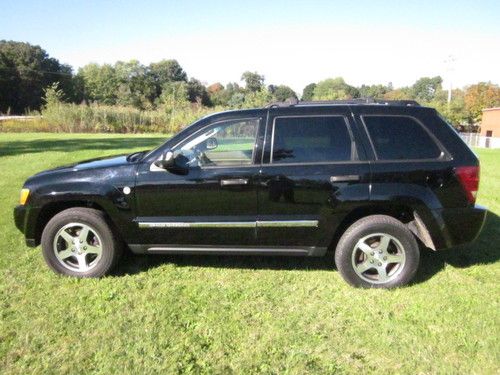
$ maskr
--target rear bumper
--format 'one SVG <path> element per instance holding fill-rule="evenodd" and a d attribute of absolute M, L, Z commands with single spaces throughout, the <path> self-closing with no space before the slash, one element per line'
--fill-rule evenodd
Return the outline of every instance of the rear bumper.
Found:
<path fill-rule="evenodd" d="M 14 214 L 14 221 L 16 226 L 25 236 L 26 245 L 30 247 L 36 247 L 37 245 L 35 233 L 36 227 L 36 221 L 35 219 L 38 213 L 38 209 L 33 208 L 29 206 L 19 205 L 14 208 L 13 216 Z"/>
<path fill-rule="evenodd" d="M 469 243 L 473 241 L 478 237 L 485 222 L 488 210 L 484 207 L 477 205 L 472 207 L 436 210 L 434 214 L 443 235 L 442 241 L 439 241 L 437 248 L 448 248 Z"/>

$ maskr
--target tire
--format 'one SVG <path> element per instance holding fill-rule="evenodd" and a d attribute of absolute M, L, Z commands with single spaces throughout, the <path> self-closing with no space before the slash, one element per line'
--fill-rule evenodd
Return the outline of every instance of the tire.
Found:
<path fill-rule="evenodd" d="M 390 216 L 380 215 L 372 215 L 361 219 L 352 224 L 341 237 L 337 245 L 335 255 L 335 263 L 342 277 L 351 285 L 355 287 L 374 288 L 393 288 L 408 284 L 413 278 L 418 268 L 420 255 L 419 247 L 415 238 L 405 225 Z"/>
<path fill-rule="evenodd" d="M 87 208 L 70 208 L 55 215 L 47 224 L 42 233 L 41 242 L 43 255 L 47 264 L 54 272 L 68 276 L 81 277 L 101 277 L 109 273 L 121 256 L 123 246 L 116 237 L 106 221 L 104 213 L 98 210 Z"/>

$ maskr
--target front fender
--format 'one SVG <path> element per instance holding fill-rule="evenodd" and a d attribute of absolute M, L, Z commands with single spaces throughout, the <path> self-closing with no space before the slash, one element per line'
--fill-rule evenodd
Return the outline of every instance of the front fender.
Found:
<path fill-rule="evenodd" d="M 87 182 L 73 182 L 67 183 L 55 184 L 38 188 L 30 195 L 29 206 L 26 212 L 28 216 L 25 219 L 25 228 L 24 232 L 27 239 L 35 239 L 39 233 L 37 233 L 38 224 L 39 220 L 48 220 L 45 216 L 49 213 L 60 211 L 60 207 L 64 209 L 83 205 L 100 208 L 105 212 L 120 235 L 125 239 L 134 234 L 135 229 L 133 225 L 134 206 L 133 204 L 134 200 L 133 193 L 127 195 L 123 193 L 123 186 L 115 186 L 110 184 Z"/>

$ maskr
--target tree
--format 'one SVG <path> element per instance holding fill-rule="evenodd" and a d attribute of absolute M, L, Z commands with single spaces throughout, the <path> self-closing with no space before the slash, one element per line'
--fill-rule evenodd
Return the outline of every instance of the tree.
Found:
<path fill-rule="evenodd" d="M 400 88 L 389 91 L 385 94 L 383 96 L 384 99 L 389 100 L 407 100 L 412 99 L 412 96 L 410 88 L 406 87 L 402 87 L 404 88 Z"/>
<path fill-rule="evenodd" d="M 207 89 L 207 90 L 209 94 L 214 94 L 220 91 L 224 90 L 224 86 L 220 83 L 218 82 L 208 86 Z"/>
<path fill-rule="evenodd" d="M 344 78 L 338 77 L 334 79 L 327 79 L 322 81 L 317 84 L 314 90 L 313 99 L 316 100 L 337 100 L 350 99 L 359 97 L 359 92 L 356 88 L 345 83 Z"/>
<path fill-rule="evenodd" d="M 255 92 L 259 91 L 263 88 L 264 82 L 264 76 L 260 75 L 256 72 L 253 72 L 247 71 L 242 74 L 241 80 L 245 82 L 245 86 L 247 90 L 251 92 Z"/>
<path fill-rule="evenodd" d="M 241 105 L 245 108 L 257 108 L 262 107 L 270 103 L 273 99 L 272 95 L 269 91 L 263 88 L 261 90 L 253 92 L 249 92 L 244 95 L 244 101 Z"/>
<path fill-rule="evenodd" d="M 170 60 L 162 60 L 158 62 L 149 64 L 149 69 L 156 82 L 162 84 L 168 82 L 187 81 L 187 75 L 176 59 L 172 59 Z"/>
<path fill-rule="evenodd" d="M 225 88 L 223 88 L 214 92 L 210 93 L 210 100 L 213 105 L 226 106 L 230 106 L 236 108 L 239 106 L 241 106 L 244 101 L 244 96 L 243 89 L 236 83 L 228 83 Z"/>
<path fill-rule="evenodd" d="M 273 91 L 269 90 L 269 91 L 275 99 L 277 101 L 283 102 L 284 101 L 291 98 L 297 99 L 297 96 L 295 92 L 289 87 L 285 85 L 278 85 L 280 86 L 275 86 L 273 87 Z"/>
<path fill-rule="evenodd" d="M 136 60 L 132 60 L 128 62 L 124 62 L 118 61 L 114 66 L 118 87 L 116 103 L 122 105 L 133 106 L 140 109 L 150 108 L 154 102 L 156 95 L 155 85 L 151 76 L 148 72 L 147 68 Z"/>
<path fill-rule="evenodd" d="M 442 79 L 439 75 L 431 78 L 429 77 L 423 77 L 417 80 L 411 88 L 411 94 L 414 99 L 419 100 L 426 102 L 430 102 L 434 99 L 436 94 L 442 87 Z"/>
<path fill-rule="evenodd" d="M 303 90 L 302 98 L 301 99 L 305 101 L 309 101 L 313 100 L 314 95 L 314 91 L 316 87 L 316 83 L 311 83 L 307 85 Z"/>
<path fill-rule="evenodd" d="M 480 82 L 480 83 L 466 87 L 464 98 L 465 107 L 470 117 L 472 123 L 478 123 L 481 119 L 483 109 L 500 106 L 500 87 L 497 85 L 490 82 Z"/>
<path fill-rule="evenodd" d="M 365 98 L 381 99 L 386 94 L 390 91 L 389 87 L 380 84 L 376 85 L 365 85 L 363 84 L 359 89 L 360 97 Z"/>
<path fill-rule="evenodd" d="M 471 122 L 468 114 L 465 108 L 464 99 L 464 94 L 463 90 L 457 89 L 452 90 L 452 99 L 450 103 L 447 102 L 447 98 L 448 94 L 446 90 L 440 90 L 436 93 L 435 98 L 432 102 L 424 103 L 424 104 L 434 108 L 440 112 L 447 120 L 450 124 L 458 128 L 463 125 L 467 125 Z"/>
<path fill-rule="evenodd" d="M 188 98 L 190 102 L 196 102 L 206 106 L 212 105 L 206 88 L 198 79 L 191 78 L 187 85 L 188 94 Z"/>
<path fill-rule="evenodd" d="M 169 60 L 162 60 L 158 62 L 150 64 L 148 69 L 156 88 L 156 95 L 158 98 L 161 94 L 163 86 L 167 83 L 172 82 L 187 82 L 187 75 L 180 65 L 176 60 L 173 59 Z"/>
<path fill-rule="evenodd" d="M 173 81 L 165 83 L 162 89 L 162 93 L 158 101 L 165 111 L 169 113 L 173 113 L 174 111 L 181 110 L 185 109 L 189 107 L 188 92 L 188 86 L 186 82 L 182 81 Z"/>
<path fill-rule="evenodd" d="M 99 65 L 95 63 L 91 63 L 80 68 L 77 74 L 78 80 L 81 80 L 83 87 L 83 97 L 88 101 L 112 105 L 112 104 L 116 104 L 119 90 L 120 80 L 117 75 L 114 67 L 108 64 Z"/>
<path fill-rule="evenodd" d="M 28 43 L 0 40 L 0 112 L 5 112 L 10 109 L 13 113 L 22 113 L 28 109 L 39 109 L 42 103 L 43 91 L 46 87 L 53 85 L 55 82 L 59 82 L 59 87 L 68 99 L 73 99 L 73 93 L 72 70 L 70 66 L 62 64 L 56 59 L 49 57 L 46 51 L 39 46 L 34 46 Z"/>
<path fill-rule="evenodd" d="M 45 107 L 53 105 L 56 105 L 60 103 L 64 100 L 64 92 L 59 88 L 59 84 L 60 83 L 56 82 L 44 89 L 44 95 L 43 99 Z"/>
<path fill-rule="evenodd" d="M 232 108 L 242 108 L 245 102 L 245 94 L 241 92 L 235 92 L 230 98 L 227 103 L 228 106 Z"/>

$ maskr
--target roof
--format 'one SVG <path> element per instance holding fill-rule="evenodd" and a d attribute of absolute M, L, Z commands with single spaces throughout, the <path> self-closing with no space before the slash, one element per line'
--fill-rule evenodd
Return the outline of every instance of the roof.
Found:
<path fill-rule="evenodd" d="M 482 110 L 483 112 L 488 111 L 500 111 L 500 107 L 494 107 L 492 108 L 486 108 Z"/>

